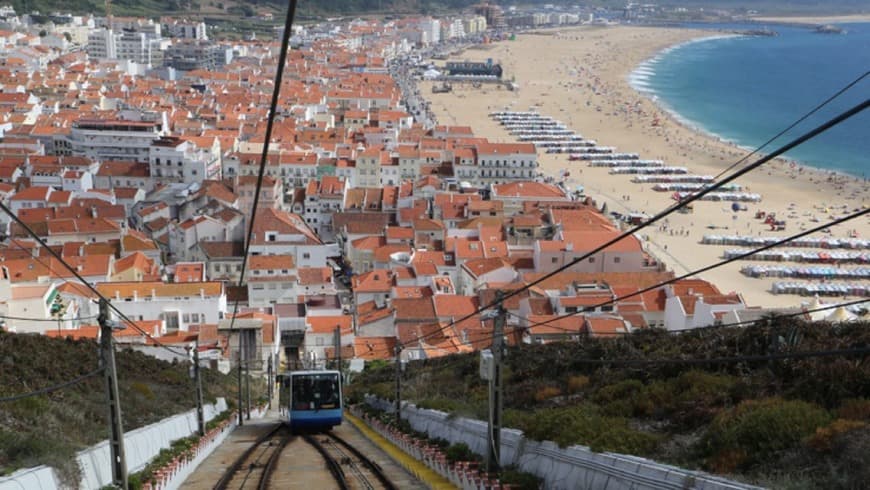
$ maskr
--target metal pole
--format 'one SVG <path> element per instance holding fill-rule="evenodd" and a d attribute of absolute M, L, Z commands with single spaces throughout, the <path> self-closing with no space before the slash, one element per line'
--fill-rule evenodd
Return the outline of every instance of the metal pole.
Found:
<path fill-rule="evenodd" d="M 506 312 L 503 306 L 503 293 L 499 289 L 496 293 L 497 309 L 497 315 L 494 319 L 492 350 L 494 369 L 493 377 L 490 381 L 490 440 L 491 448 L 488 452 L 487 471 L 492 472 L 498 471 L 500 466 L 500 434 L 502 415 L 502 396 L 503 392 L 502 381 L 502 365 L 504 350 L 504 325 L 506 317 Z"/>
<path fill-rule="evenodd" d="M 105 298 L 101 298 L 99 304 L 99 312 L 98 322 L 101 328 L 100 349 L 107 389 L 107 405 L 109 410 L 110 428 L 110 443 L 113 484 L 125 490 L 128 488 L 128 481 L 123 434 L 121 410 L 118 391 L 117 376 L 112 338 L 112 328 L 109 318 L 108 302 Z"/>
<path fill-rule="evenodd" d="M 273 357 L 271 353 L 268 358 L 268 363 L 267 386 L 267 391 L 268 409 L 271 410 L 272 399 L 273 381 L 272 383 L 273 375 Z"/>
<path fill-rule="evenodd" d="M 245 368 L 246 398 L 247 413 L 246 417 L 249 421 L 251 417 L 251 403 L 250 380 L 250 360 L 248 359 L 245 363 Z"/>
<path fill-rule="evenodd" d="M 198 424 L 198 429 L 200 436 L 205 436 L 205 426 L 203 406 L 203 398 L 201 377 L 199 361 L 198 338 L 195 342 L 193 359 L 194 365 L 194 370 L 196 386 L 197 420 Z"/>
<path fill-rule="evenodd" d="M 239 341 L 238 358 L 238 377 L 237 381 L 238 387 L 238 426 L 244 426 L 243 417 L 243 400 L 242 377 L 242 359 L 243 361 L 242 352 L 243 338 L 241 334 L 242 330 L 239 328 L 239 336 L 238 343 Z"/>
<path fill-rule="evenodd" d="M 396 421 L 397 425 L 401 419 L 401 361 L 400 357 L 401 347 L 396 346 L 395 351 L 395 407 Z"/>
<path fill-rule="evenodd" d="M 335 327 L 334 332 L 334 346 L 335 352 L 334 359 L 336 363 L 336 370 L 341 371 L 341 351 L 340 353 L 341 345 L 341 336 L 340 327 Z"/>

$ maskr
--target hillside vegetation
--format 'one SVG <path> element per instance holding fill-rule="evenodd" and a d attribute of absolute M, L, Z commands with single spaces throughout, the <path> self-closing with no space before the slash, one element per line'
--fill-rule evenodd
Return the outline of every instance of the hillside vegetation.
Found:
<path fill-rule="evenodd" d="M 136 15 L 148 17 L 157 17 L 163 15 L 176 15 L 180 16 L 226 14 L 238 16 L 251 15 L 260 11 L 284 11 L 290 2 L 283 0 L 111 0 L 112 10 L 115 15 Z M 322 0 L 315 2 L 302 0 L 298 4 L 299 16 L 310 17 L 315 15 L 402 14 L 433 13 L 462 9 L 480 3 L 475 0 Z M 742 0 L 670 0 L 667 5 L 673 7 L 716 7 L 732 9 L 753 9 L 768 13 L 838 13 L 869 12 L 870 8 L 865 0 L 831 0 L 823 2 L 816 0 L 754 0 L 749 2 Z M 102 0 L 11 0 L 3 3 L 10 4 L 21 14 L 35 9 L 42 13 L 63 12 L 104 14 L 106 2 Z M 578 3 L 572 1 L 528 0 L 523 2 L 503 1 L 497 3 L 506 7 L 510 5 L 561 4 L 574 6 Z M 593 0 L 582 4 L 590 6 L 602 6 L 620 10 L 627 3 L 623 0 Z"/>
<path fill-rule="evenodd" d="M 67 483 L 78 482 L 79 470 L 75 463 L 75 452 L 108 438 L 109 433 L 104 376 L 100 374 L 73 386 L 48 394 L 0 404 L 0 475 L 10 473 L 16 469 L 46 464 L 56 468 Z M 98 369 L 98 345 L 93 341 L 49 338 L 42 335 L 0 333 L 0 398 L 38 390 L 64 382 Z M 116 357 L 124 431 L 128 431 L 195 408 L 194 382 L 189 375 L 189 363 L 170 363 L 130 350 L 117 350 Z M 235 378 L 203 368 L 203 388 L 205 403 L 212 403 L 222 395 L 230 405 L 235 399 Z M 252 384 L 252 397 L 259 393 Z"/>
<path fill-rule="evenodd" d="M 870 468 L 864 463 L 870 448 L 870 362 L 866 354 L 751 361 L 746 356 L 862 348 L 870 347 L 870 324 L 809 324 L 782 319 L 769 326 L 703 330 L 676 335 L 652 331 L 617 339 L 585 339 L 579 342 L 517 347 L 508 351 L 505 372 L 505 425 L 523 430 L 529 438 L 554 441 L 563 446 L 583 443 L 594 450 L 627 453 L 779 488 L 858 489 L 870 481 Z M 411 363 L 403 376 L 403 398 L 426 408 L 486 420 L 487 386 L 479 377 L 478 356 L 468 355 Z M 390 400 L 394 394 L 393 367 L 384 366 L 364 372 L 348 389 L 349 400 L 361 401 L 363 393 L 373 393 Z M 742 359 L 716 363 L 680 361 L 735 357 Z"/>

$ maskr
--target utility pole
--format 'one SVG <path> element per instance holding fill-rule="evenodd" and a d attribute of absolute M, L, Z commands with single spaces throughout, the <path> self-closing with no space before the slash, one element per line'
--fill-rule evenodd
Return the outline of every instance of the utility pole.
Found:
<path fill-rule="evenodd" d="M 273 389 L 273 356 L 270 352 L 268 360 L 267 388 L 268 409 L 271 410 L 271 406 Z"/>
<path fill-rule="evenodd" d="M 395 403 L 396 421 L 397 425 L 401 419 L 401 360 L 400 356 L 401 348 L 398 344 L 395 348 Z"/>
<path fill-rule="evenodd" d="M 238 343 L 239 341 L 238 358 L 238 407 L 238 426 L 244 426 L 243 417 L 243 396 L 242 381 L 243 343 L 242 329 L 239 329 L 239 336 Z"/>
<path fill-rule="evenodd" d="M 504 326 L 506 318 L 506 311 L 503 306 L 503 293 L 499 289 L 496 293 L 497 306 L 494 311 L 494 323 L 492 347 L 493 372 L 489 382 L 489 403 L 490 407 L 489 422 L 489 433 L 490 443 L 487 453 L 487 472 L 498 472 L 500 465 L 500 434 L 502 422 L 502 400 L 503 396 L 502 375 L 502 366 L 504 351 Z"/>
<path fill-rule="evenodd" d="M 246 417 L 249 421 L 251 417 L 251 403 L 250 380 L 250 359 L 247 359 L 245 363 L 245 368 L 246 400 L 247 413 Z"/>
<path fill-rule="evenodd" d="M 334 330 L 334 344 L 335 354 L 334 358 L 336 363 L 336 370 L 341 371 L 341 334 L 340 327 L 336 326 Z"/>
<path fill-rule="evenodd" d="M 99 313 L 98 322 L 101 328 L 100 348 L 102 365 L 105 377 L 107 389 L 107 405 L 109 410 L 110 428 L 110 443 L 113 484 L 122 489 L 128 489 L 128 479 L 123 436 L 121 409 L 119 399 L 112 333 L 112 324 L 110 320 L 108 302 L 104 297 L 99 300 Z"/>
<path fill-rule="evenodd" d="M 196 386 L 197 421 L 198 425 L 198 429 L 200 436 L 205 436 L 205 425 L 203 407 L 203 398 L 198 348 L 198 337 L 194 345 L 193 361 L 194 365 L 194 371 Z"/>

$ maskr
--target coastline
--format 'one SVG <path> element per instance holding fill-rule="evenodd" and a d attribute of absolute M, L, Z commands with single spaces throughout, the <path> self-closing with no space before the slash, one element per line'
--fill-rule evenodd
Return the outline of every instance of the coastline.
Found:
<path fill-rule="evenodd" d="M 737 34 L 735 33 L 700 37 L 673 45 L 657 52 L 639 64 L 629 74 L 626 79 L 631 88 L 645 97 L 675 122 L 686 129 L 703 135 L 712 140 L 734 147 L 748 154 L 753 153 L 756 158 L 766 156 L 765 150 L 756 152 L 756 146 L 747 145 L 729 137 L 718 133 L 687 117 L 671 106 L 648 84 L 643 82 L 655 75 L 655 65 L 666 55 L 678 49 L 694 44 L 719 40 L 751 37 L 751 35 Z M 797 157 L 785 155 L 776 157 L 775 161 L 793 166 L 804 171 L 812 171 L 836 175 L 842 178 L 860 178 L 856 170 L 851 172 L 838 169 L 821 167 Z M 766 151 L 772 150 L 785 143 L 788 140 L 773 141 L 764 147 Z M 645 76 L 637 76 L 639 73 Z"/>
<path fill-rule="evenodd" d="M 516 93 L 488 88 L 476 89 L 457 83 L 452 94 L 429 94 L 432 83 L 420 84 L 441 124 L 470 125 L 476 134 L 498 141 L 515 140 L 486 114 L 496 109 L 526 110 L 531 107 L 566 124 L 572 129 L 597 143 L 641 154 L 643 158 L 660 158 L 672 165 L 688 166 L 694 174 L 715 175 L 748 152 L 732 144 L 688 126 L 651 99 L 650 94 L 636 91 L 628 80 L 639 67 L 677 45 L 713 37 L 709 31 L 682 29 L 620 26 L 606 28 L 584 27 L 557 30 L 552 36 L 518 36 L 517 42 L 506 41 L 465 50 L 462 58 L 484 60 L 490 57 L 502 62 L 508 76 L 514 76 L 520 88 Z M 862 184 L 844 176 L 779 160 L 739 179 L 747 191 L 763 194 L 764 200 L 745 213 L 733 214 L 723 202 L 698 202 L 693 214 L 670 216 L 668 230 L 645 230 L 643 238 L 648 249 L 662 258 L 678 275 L 720 260 L 725 248 L 699 244 L 702 235 L 711 233 L 787 236 L 818 224 L 808 224 L 834 205 L 870 195 Z M 653 192 L 650 186 L 631 183 L 629 177 L 567 161 L 567 155 L 540 154 L 541 172 L 557 177 L 562 170 L 570 170 L 569 185 L 583 185 L 594 199 L 614 210 L 652 214 L 673 203 L 668 193 Z M 753 306 L 794 306 L 811 299 L 797 296 L 774 295 L 769 292 L 774 279 L 748 279 L 739 272 L 741 266 L 756 265 L 761 262 L 738 262 L 702 274 L 724 292 L 743 292 L 746 303 Z M 769 231 L 767 226 L 753 218 L 755 210 L 773 211 L 791 222 L 788 231 Z M 846 230 L 856 229 L 863 238 L 870 232 L 870 221 L 853 221 L 834 230 L 833 236 L 845 236 Z M 533 66 L 522 61 L 535 58 Z"/>
<path fill-rule="evenodd" d="M 857 23 L 862 22 L 870 22 L 870 14 L 853 14 L 851 15 L 829 16 L 796 16 L 792 17 L 786 16 L 754 17 L 747 19 L 756 22 L 765 22 L 783 24 L 792 24 L 814 26 L 829 24 Z"/>

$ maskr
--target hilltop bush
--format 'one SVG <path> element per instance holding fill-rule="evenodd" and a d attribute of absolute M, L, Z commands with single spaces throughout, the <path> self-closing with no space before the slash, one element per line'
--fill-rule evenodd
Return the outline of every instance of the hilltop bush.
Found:
<path fill-rule="evenodd" d="M 762 359 L 772 353 L 831 350 L 870 345 L 870 324 L 858 322 L 835 325 L 802 322 L 793 318 L 776 318 L 764 323 L 741 328 L 704 329 L 673 335 L 652 329 L 617 339 L 584 338 L 578 341 L 512 347 L 506 357 L 505 394 L 505 426 L 521 429 L 532 439 L 553 441 L 561 445 L 585 444 L 595 449 L 626 452 L 693 469 L 707 468 L 774 488 L 864 489 L 870 473 L 866 460 L 870 450 L 870 363 L 858 356 L 813 357 L 773 360 Z M 410 363 L 403 379 L 403 398 L 457 415 L 475 413 L 486 420 L 486 382 L 479 379 L 477 355 L 455 355 Z M 384 385 L 392 397 L 393 371 L 363 373 L 349 389 L 372 392 Z M 763 360 L 705 364 L 696 360 L 757 355 Z M 588 362 L 623 359 L 670 362 L 630 365 Z M 671 362 L 680 359 L 695 360 L 685 364 Z"/>
<path fill-rule="evenodd" d="M 722 412 L 714 419 L 707 432 L 702 443 L 708 456 L 707 465 L 715 471 L 730 472 L 736 469 L 746 469 L 771 458 L 780 451 L 797 447 L 803 439 L 831 421 L 831 416 L 825 409 L 814 404 L 797 400 L 784 400 L 776 398 L 744 401 L 736 407 Z"/>
<path fill-rule="evenodd" d="M 542 409 L 529 414 L 515 411 L 506 411 L 505 416 L 506 425 L 522 430 L 527 437 L 540 441 L 552 441 L 563 447 L 578 444 L 588 445 L 593 451 L 608 451 L 644 455 L 652 453 L 660 439 L 655 435 L 635 430 L 629 427 L 627 418 L 602 415 L 602 410 L 592 404 L 584 403 L 577 406 Z"/>
<path fill-rule="evenodd" d="M 44 395 L 31 397 L 0 405 L 0 474 L 9 473 L 21 468 L 46 464 L 57 469 L 64 486 L 73 487 L 78 483 L 80 472 L 75 457 L 76 452 L 107 438 L 108 428 L 103 375 L 98 375 L 66 388 Z M 95 341 L 0 332 L 0 396 L 16 395 L 59 384 L 95 369 L 98 362 L 98 350 Z M 165 362 L 129 349 L 122 349 L 115 353 L 124 430 L 129 431 L 196 407 L 193 381 L 188 376 L 189 364 Z M 202 372 L 204 397 L 207 403 L 212 403 L 221 395 L 231 402 L 235 397 L 235 379 L 205 368 Z M 262 393 L 264 383 L 252 383 L 252 393 Z"/>
<path fill-rule="evenodd" d="M 843 419 L 856 420 L 870 421 L 870 400 L 866 399 L 847 399 L 837 411 L 837 416 Z"/>

